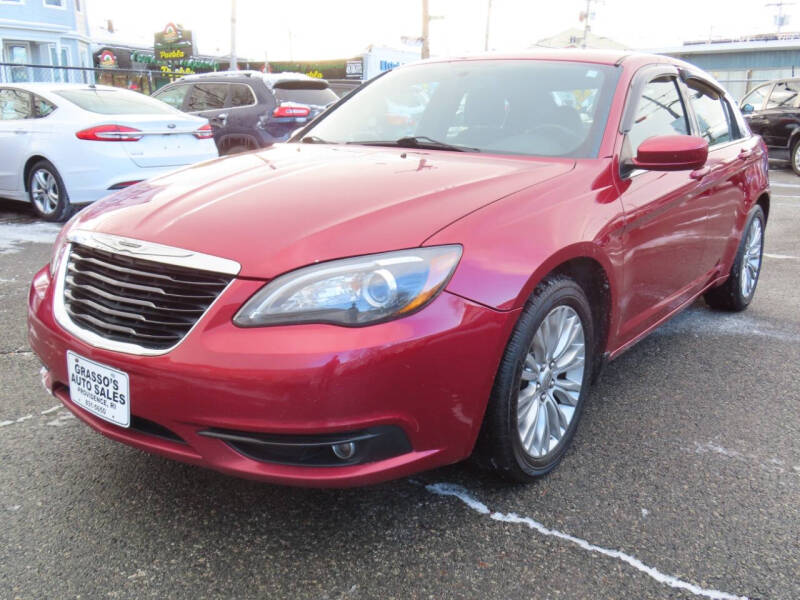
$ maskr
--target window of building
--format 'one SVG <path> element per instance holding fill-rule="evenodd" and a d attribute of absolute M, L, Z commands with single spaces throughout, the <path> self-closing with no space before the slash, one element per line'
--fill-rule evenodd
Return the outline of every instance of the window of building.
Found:
<path fill-rule="evenodd" d="M 633 124 L 628 136 L 631 152 L 635 156 L 639 146 L 643 141 L 651 137 L 665 135 L 687 134 L 689 130 L 686 112 L 675 79 L 671 77 L 662 77 L 652 81 L 645 86 L 638 104 Z"/>
<path fill-rule="evenodd" d="M 65 0 L 43 0 L 43 2 L 46 7 L 55 8 L 65 8 Z"/>
<path fill-rule="evenodd" d="M 698 122 L 700 136 L 707 140 L 710 147 L 731 141 L 731 129 L 727 114 L 723 105 L 723 99 L 713 90 L 691 80 L 688 84 L 690 91 L 690 100 Z"/>

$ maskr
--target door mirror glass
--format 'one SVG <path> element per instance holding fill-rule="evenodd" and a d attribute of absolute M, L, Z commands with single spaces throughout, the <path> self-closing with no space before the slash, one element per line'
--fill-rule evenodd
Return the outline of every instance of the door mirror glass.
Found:
<path fill-rule="evenodd" d="M 754 108 L 752 104 L 748 103 L 747 103 L 742 106 L 742 113 L 747 114 L 753 113 L 754 112 Z"/>
<path fill-rule="evenodd" d="M 705 164 L 708 156 L 708 142 L 701 137 L 685 135 L 668 135 L 664 136 L 655 136 L 645 140 L 639 145 L 636 157 L 633 161 L 633 166 L 638 169 L 658 171 L 674 171 L 699 169 Z"/>

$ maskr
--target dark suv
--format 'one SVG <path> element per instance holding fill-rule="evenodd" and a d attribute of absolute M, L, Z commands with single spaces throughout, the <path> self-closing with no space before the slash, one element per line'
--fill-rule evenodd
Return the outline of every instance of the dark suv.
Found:
<path fill-rule="evenodd" d="M 770 159 L 789 160 L 794 171 L 800 176 L 800 78 L 772 81 L 755 88 L 744 97 L 740 103 L 741 110 L 752 131 L 761 136 L 767 145 Z"/>
<path fill-rule="evenodd" d="M 214 131 L 214 137 L 220 156 L 259 148 L 287 140 L 291 133 L 313 119 L 328 106 L 338 100 L 338 96 L 331 90 L 327 81 L 296 73 L 263 74 L 257 71 L 234 71 L 185 76 L 157 90 L 152 96 L 182 111 L 208 118 Z"/>

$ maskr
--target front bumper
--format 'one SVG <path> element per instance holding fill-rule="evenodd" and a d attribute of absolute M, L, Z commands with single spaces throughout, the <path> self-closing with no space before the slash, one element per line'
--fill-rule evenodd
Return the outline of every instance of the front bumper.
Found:
<path fill-rule="evenodd" d="M 518 313 L 495 311 L 446 292 L 423 310 L 407 318 L 363 328 L 347 328 L 328 325 L 302 325 L 245 329 L 232 325 L 232 316 L 264 282 L 236 279 L 175 350 L 160 356 L 139 356 L 95 348 L 80 341 L 57 324 L 52 313 L 54 284 L 46 267 L 34 277 L 29 296 L 28 328 L 30 344 L 45 366 L 44 385 L 78 417 L 108 437 L 157 454 L 239 476 L 285 484 L 312 486 L 348 486 L 375 483 L 458 461 L 469 455 L 476 439 L 499 360 Z M 333 441 L 356 432 L 400 430 L 408 443 L 401 453 L 387 457 L 379 452 L 364 462 L 292 464 L 248 452 L 228 439 L 208 435 L 209 431 L 238 432 L 269 440 L 326 436 Z M 125 429 L 98 418 L 72 403 L 69 397 L 66 356 L 67 349 L 129 374 L 132 419 L 147 426 Z"/>

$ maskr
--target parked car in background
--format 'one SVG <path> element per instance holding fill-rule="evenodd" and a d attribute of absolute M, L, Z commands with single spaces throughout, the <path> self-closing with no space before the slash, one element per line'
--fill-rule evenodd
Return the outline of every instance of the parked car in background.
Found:
<path fill-rule="evenodd" d="M 220 155 L 228 155 L 268 146 L 274 143 L 287 141 L 292 132 L 306 124 L 339 98 L 331 89 L 327 81 L 296 73 L 265 74 L 257 71 L 232 71 L 185 76 L 155 92 L 152 96 L 182 111 L 209 119 L 214 131 L 214 136 Z"/>
<path fill-rule="evenodd" d="M 788 160 L 796 174 L 800 175 L 800 78 L 771 81 L 752 90 L 740 101 L 740 108 L 752 131 L 761 136 L 767 145 L 770 159 Z"/>
<path fill-rule="evenodd" d="M 352 95 L 283 144 L 188 169 L 124 190 L 81 213 L 57 238 L 50 263 L 36 274 L 29 293 L 28 328 L 31 346 L 43 363 L 43 385 L 81 420 L 112 439 L 168 457 L 246 477 L 294 485 L 339 486 L 372 483 L 459 461 L 472 454 L 504 476 L 525 482 L 553 470 L 570 446 L 592 383 L 602 367 L 701 296 L 714 308 L 740 312 L 754 300 L 770 203 L 765 146 L 747 128 L 735 104 L 714 79 L 689 64 L 661 56 L 570 50 L 514 55 L 425 61 L 397 68 Z M 413 135 L 393 139 L 388 101 L 410 94 L 421 104 Z M 648 416 L 633 416 L 614 429 L 614 446 L 634 453 Z M 608 444 L 608 440 L 586 440 L 581 451 Z M 651 383 L 659 387 L 674 371 Z"/>
<path fill-rule="evenodd" d="M 100 85 L 31 83 L 27 84 L 0 84 L 0 197 L 31 202 L 39 217 L 52 221 L 65 221 L 75 205 L 90 203 L 117 190 L 177 168 L 216 157 L 217 152 L 207 120 L 186 115 L 161 102 L 135 92 Z"/>

